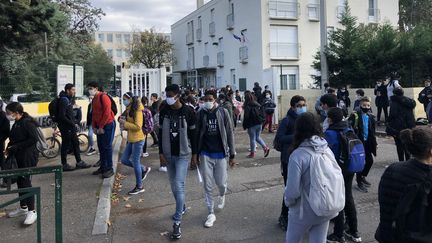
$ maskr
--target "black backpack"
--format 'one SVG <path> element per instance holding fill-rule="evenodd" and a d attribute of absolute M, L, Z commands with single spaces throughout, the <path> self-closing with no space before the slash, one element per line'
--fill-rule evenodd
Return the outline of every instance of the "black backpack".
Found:
<path fill-rule="evenodd" d="M 252 107 L 251 114 L 251 118 L 258 123 L 263 124 L 265 121 L 265 112 L 263 106 L 254 106 L 256 107 Z"/>
<path fill-rule="evenodd" d="M 109 98 L 111 102 L 111 109 L 114 114 L 114 116 L 117 115 L 118 111 L 117 106 L 115 102 L 111 96 L 107 94 L 103 94 L 100 96 L 100 100 L 101 104 L 103 104 L 102 99 L 103 95 L 107 95 Z"/>
<path fill-rule="evenodd" d="M 393 219 L 392 226 L 395 238 L 399 242 L 409 242 L 428 243 L 432 242 L 432 171 L 426 175 L 423 173 L 418 173 L 412 177 L 420 178 L 424 178 L 421 182 L 414 184 L 406 185 L 404 194 L 398 204 Z"/>
<path fill-rule="evenodd" d="M 49 114 L 50 117 L 53 122 L 58 122 L 58 114 L 59 104 L 60 98 L 56 98 L 50 102 L 48 106 Z"/>

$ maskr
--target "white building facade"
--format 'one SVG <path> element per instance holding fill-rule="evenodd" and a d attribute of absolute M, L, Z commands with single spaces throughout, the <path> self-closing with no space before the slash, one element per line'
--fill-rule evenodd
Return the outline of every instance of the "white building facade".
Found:
<path fill-rule="evenodd" d="M 292 90 L 309 88 L 313 82 L 312 76 L 318 73 L 311 67 L 314 57 L 320 46 L 320 11 L 319 0 L 213 0 L 203 5 L 198 2 L 198 9 L 171 26 L 175 60 L 173 67 L 173 82 L 196 87 L 221 87 L 229 84 L 242 91 L 253 88 L 253 82 L 259 82 L 263 86 L 268 84 L 277 95 L 279 90 Z M 373 24 L 388 22 L 393 26 L 397 26 L 398 18 L 398 5 L 396 0 L 347 0 L 352 13 L 360 23 Z M 344 10 L 344 4 L 346 0 L 327 0 L 327 23 L 328 29 L 340 28 L 339 17 Z"/>
<path fill-rule="evenodd" d="M 107 52 L 108 56 L 112 58 L 113 62 L 116 68 L 119 73 L 121 68 L 122 63 L 127 63 L 130 57 L 130 43 L 133 37 L 133 32 L 108 31 L 97 31 L 94 35 L 95 43 L 101 45 L 103 49 Z"/>

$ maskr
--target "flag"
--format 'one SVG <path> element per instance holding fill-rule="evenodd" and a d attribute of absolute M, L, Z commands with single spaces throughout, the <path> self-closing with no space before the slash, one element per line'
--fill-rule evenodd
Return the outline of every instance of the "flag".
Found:
<path fill-rule="evenodd" d="M 234 34 L 233 33 L 233 37 L 239 41 L 242 42 L 242 38 Z"/>
<path fill-rule="evenodd" d="M 241 42 L 244 43 L 247 41 L 248 41 L 248 40 L 245 35 L 243 31 L 241 31 L 241 37 L 242 35 Z"/>

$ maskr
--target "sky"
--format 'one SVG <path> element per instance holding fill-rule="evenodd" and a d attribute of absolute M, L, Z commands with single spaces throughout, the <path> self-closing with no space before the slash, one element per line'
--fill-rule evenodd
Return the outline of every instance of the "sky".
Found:
<path fill-rule="evenodd" d="M 95 7 L 102 8 L 106 14 L 99 23 L 101 31 L 130 31 L 137 28 L 142 30 L 154 27 L 160 32 L 169 33 L 171 25 L 196 9 L 196 0 L 90 0 Z"/>

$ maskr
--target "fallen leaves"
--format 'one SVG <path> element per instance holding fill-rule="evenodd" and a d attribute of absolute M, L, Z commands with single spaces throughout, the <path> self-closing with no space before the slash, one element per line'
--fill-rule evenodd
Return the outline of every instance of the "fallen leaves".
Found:
<path fill-rule="evenodd" d="M 139 203 L 144 202 L 144 199 L 139 199 L 138 201 Z"/>
<path fill-rule="evenodd" d="M 131 208 L 132 207 L 131 204 L 125 204 L 125 206 L 123 207 L 127 208 Z"/>
<path fill-rule="evenodd" d="M 2 211 L 0 211 L 0 218 L 4 217 L 5 215 L 6 217 L 6 212 Z"/>
<path fill-rule="evenodd" d="M 112 222 L 108 219 L 106 222 L 109 228 L 110 227 L 112 226 Z"/>
<path fill-rule="evenodd" d="M 129 201 L 130 197 L 123 196 L 123 200 L 125 201 Z"/>
<path fill-rule="evenodd" d="M 160 233 L 161 236 L 165 236 L 169 235 L 169 232 L 167 231 L 163 232 Z"/>

